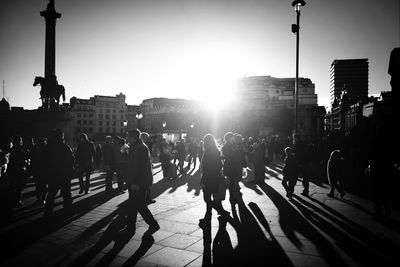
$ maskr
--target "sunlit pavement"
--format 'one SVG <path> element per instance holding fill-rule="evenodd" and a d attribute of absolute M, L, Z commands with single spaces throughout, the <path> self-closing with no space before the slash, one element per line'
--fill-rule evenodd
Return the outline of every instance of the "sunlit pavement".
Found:
<path fill-rule="evenodd" d="M 370 201 L 348 193 L 343 199 L 327 197 L 329 186 L 310 184 L 310 197 L 301 196 L 302 184 L 298 182 L 293 199 L 288 199 L 281 184 L 281 168 L 279 164 L 266 168 L 266 184 L 256 185 L 247 182 L 252 180 L 251 173 L 241 184 L 244 203 L 236 207 L 236 213 L 231 212 L 226 227 L 220 226 L 215 210 L 211 222 L 211 239 L 207 238 L 209 232 L 200 228 L 198 224 L 205 212 L 205 206 L 199 186 L 200 175 L 198 170 L 188 170 L 188 174 L 174 181 L 164 181 L 158 164 L 154 169 L 155 176 L 152 194 L 156 202 L 148 206 L 162 228 L 150 238 L 142 238 L 147 226 L 139 216 L 136 232 L 133 237 L 122 237 L 116 232 L 124 226 L 124 204 L 128 193 L 108 195 L 104 193 L 104 173 L 98 172 L 92 175 L 92 191 L 87 195 L 78 195 L 78 182 L 73 179 L 73 192 L 75 211 L 70 214 L 64 214 L 59 197 L 53 220 L 44 221 L 42 208 L 32 205 L 35 200 L 33 185 L 29 184 L 25 191 L 25 205 L 17 209 L 11 224 L 1 228 L 1 240 L 6 249 L 2 251 L 0 266 L 191 266 L 205 266 L 227 264 L 231 266 L 256 263 L 273 266 L 281 265 L 306 266 L 359 266 L 380 264 L 386 266 L 395 259 L 399 251 L 400 235 L 400 226 L 399 213 L 394 210 L 390 219 L 377 219 L 372 216 L 373 205 Z M 228 192 L 223 204 L 226 210 L 231 211 Z"/>

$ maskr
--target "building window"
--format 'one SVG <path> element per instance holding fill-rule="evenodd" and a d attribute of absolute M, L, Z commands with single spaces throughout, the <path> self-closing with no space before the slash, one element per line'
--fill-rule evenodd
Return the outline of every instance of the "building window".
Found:
<path fill-rule="evenodd" d="M 81 120 L 77 120 L 77 124 L 81 124 Z"/>
<path fill-rule="evenodd" d="M 89 118 L 93 118 L 93 114 L 91 112 L 89 115 Z"/>
<path fill-rule="evenodd" d="M 83 124 L 86 125 L 87 124 L 87 120 L 83 120 Z"/>
<path fill-rule="evenodd" d="M 112 119 L 116 120 L 114 119 L 116 119 L 116 115 L 112 115 Z"/>
<path fill-rule="evenodd" d="M 113 133 L 116 133 L 116 128 L 113 128 Z"/>
<path fill-rule="evenodd" d="M 99 133 L 102 133 L 102 128 L 100 128 L 98 129 Z"/>
<path fill-rule="evenodd" d="M 109 115 L 105 115 L 106 120 L 107 119 L 110 119 L 110 116 Z"/>
<path fill-rule="evenodd" d="M 110 128 L 107 128 L 107 131 L 105 132 L 110 133 Z"/>
<path fill-rule="evenodd" d="M 87 114 L 85 113 L 84 112 L 83 117 L 87 117 Z"/>
<path fill-rule="evenodd" d="M 116 111 L 117 110 L 113 109 L 113 113 L 116 113 Z"/>
<path fill-rule="evenodd" d="M 81 118 L 79 117 L 81 117 L 81 113 L 77 113 L 77 117 Z"/>
<path fill-rule="evenodd" d="M 113 121 L 112 124 L 114 127 L 116 125 L 116 121 Z"/>
<path fill-rule="evenodd" d="M 108 109 L 107 108 L 106 113 L 110 113 L 110 110 Z"/>
<path fill-rule="evenodd" d="M 103 114 L 99 114 L 98 117 L 99 119 L 103 119 Z"/>
<path fill-rule="evenodd" d="M 109 120 L 108 122 L 107 120 L 106 125 L 109 126 L 110 124 Z"/>
<path fill-rule="evenodd" d="M 88 132 L 91 133 L 93 133 L 93 128 L 89 127 L 91 128 L 88 128 Z"/>
<path fill-rule="evenodd" d="M 102 120 L 101 122 L 100 120 L 98 123 L 99 126 L 102 126 L 103 124 Z"/>
<path fill-rule="evenodd" d="M 93 124 L 93 120 L 89 120 L 89 125 L 92 125 Z"/>

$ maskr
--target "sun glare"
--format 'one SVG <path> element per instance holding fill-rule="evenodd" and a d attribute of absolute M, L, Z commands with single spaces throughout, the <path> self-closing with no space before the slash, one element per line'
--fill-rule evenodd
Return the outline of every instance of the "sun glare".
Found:
<path fill-rule="evenodd" d="M 182 52 L 180 57 L 176 59 L 173 67 L 169 70 L 168 81 L 170 91 L 184 98 L 188 98 L 200 100 L 203 104 L 205 108 L 212 112 L 218 112 L 224 109 L 231 104 L 231 100 L 235 98 L 235 84 L 240 75 L 239 67 L 241 66 L 240 53 L 236 47 L 219 43 L 207 43 Z"/>

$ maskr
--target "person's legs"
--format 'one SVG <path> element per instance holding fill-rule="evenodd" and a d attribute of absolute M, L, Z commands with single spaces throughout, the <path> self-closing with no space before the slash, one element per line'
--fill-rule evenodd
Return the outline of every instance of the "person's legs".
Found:
<path fill-rule="evenodd" d="M 87 169 L 85 170 L 86 178 L 85 191 L 86 195 L 88 192 L 89 194 L 90 182 L 91 169 Z"/>
<path fill-rule="evenodd" d="M 112 181 L 114 173 L 114 168 L 110 166 L 110 170 L 107 171 L 105 181 L 105 190 L 107 191 L 111 191 L 113 189 L 112 186 Z"/>
<path fill-rule="evenodd" d="M 49 191 L 46 199 L 45 210 L 45 216 L 51 215 L 53 211 L 54 203 L 54 199 L 58 191 L 59 187 L 55 182 L 49 184 Z"/>
<path fill-rule="evenodd" d="M 309 193 L 309 178 L 307 172 L 307 167 L 305 164 L 301 166 L 302 183 L 304 188 L 302 194 L 303 195 L 307 196 Z"/>
<path fill-rule="evenodd" d="M 65 209 L 67 209 L 71 208 L 72 204 L 71 189 L 71 180 L 67 178 L 62 181 L 61 189 L 61 193 L 63 198 L 63 205 Z"/>
<path fill-rule="evenodd" d="M 82 167 L 83 166 L 78 166 L 78 173 L 77 173 L 79 181 L 80 191 L 79 189 L 79 194 L 81 194 L 85 191 L 85 187 L 83 178 L 84 174 Z"/>

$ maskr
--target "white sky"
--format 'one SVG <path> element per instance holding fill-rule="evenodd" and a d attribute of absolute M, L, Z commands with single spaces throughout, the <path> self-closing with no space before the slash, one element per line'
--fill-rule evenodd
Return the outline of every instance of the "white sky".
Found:
<path fill-rule="evenodd" d="M 156 1 L 56 0 L 56 10 L 63 15 L 57 22 L 56 59 L 56 72 L 59 83 L 65 86 L 68 99 L 73 96 L 87 98 L 96 94 L 107 95 L 126 94 L 128 104 L 139 104 L 144 99 L 154 97 L 172 97 L 206 99 L 220 99 L 229 92 L 230 85 L 240 77 L 255 75 L 270 75 L 276 77 L 295 77 L 295 37 L 290 30 L 291 23 L 295 23 L 295 13 L 289 0 L 213 0 L 160 0 Z M 394 47 L 399 46 L 399 3 L 395 0 L 340 0 L 336 1 L 309 0 L 302 10 L 300 44 L 300 76 L 309 78 L 315 83 L 320 105 L 329 105 L 329 68 L 333 60 L 348 58 L 369 58 L 370 65 L 369 92 L 373 95 L 390 88 L 387 70 L 390 52 Z M 39 89 L 32 86 L 34 76 L 44 76 L 44 20 L 38 13 L 46 8 L 47 0 L 14 1 L 8 0 L 0 2 L 0 80 L 5 80 L 7 97 L 12 106 L 22 106 L 26 108 L 37 108 L 40 104 Z"/>

